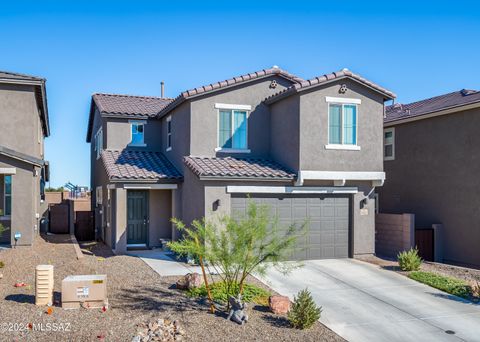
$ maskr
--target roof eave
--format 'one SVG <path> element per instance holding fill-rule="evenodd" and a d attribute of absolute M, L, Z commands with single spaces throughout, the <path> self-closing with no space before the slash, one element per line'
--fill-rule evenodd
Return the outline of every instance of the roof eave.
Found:
<path fill-rule="evenodd" d="M 266 177 L 251 177 L 229 176 L 202 176 L 197 175 L 200 180 L 221 181 L 230 181 L 234 180 L 243 181 L 267 181 L 272 182 L 270 181 L 279 182 L 292 182 L 296 179 L 294 178 L 288 178 Z"/>
<path fill-rule="evenodd" d="M 188 93 L 190 90 L 182 92 L 177 98 L 160 111 L 157 115 L 158 118 L 162 118 L 174 109 L 187 100 L 194 99 L 198 97 L 210 95 L 218 91 L 222 91 L 234 87 L 246 84 L 247 83 L 252 82 L 270 77 L 275 76 L 281 77 L 293 83 L 298 83 L 295 78 L 291 78 L 279 72 L 280 73 L 272 73 L 260 76 L 255 78 L 242 81 L 237 83 L 233 83 L 222 87 L 220 87 L 203 92 L 199 94 L 194 94 L 185 96 L 184 94 Z"/>
<path fill-rule="evenodd" d="M 399 120 L 385 121 L 384 119 L 384 127 L 388 127 L 410 122 L 415 121 L 422 120 L 434 117 L 455 113 L 461 111 L 468 110 L 480 107 L 480 100 L 468 104 L 464 104 L 455 106 L 452 106 L 439 110 L 427 112 L 418 115 L 397 119 Z"/>
<path fill-rule="evenodd" d="M 343 75 L 338 77 L 308 86 L 302 87 L 297 87 L 294 85 L 290 88 L 271 97 L 264 100 L 265 104 L 269 105 L 281 100 L 294 94 L 300 93 L 306 91 L 314 89 L 318 87 L 324 86 L 337 81 L 347 78 L 356 82 L 384 96 L 384 101 L 392 100 L 396 98 L 396 94 L 392 92 L 385 92 L 366 83 L 357 78 L 350 75 Z"/>

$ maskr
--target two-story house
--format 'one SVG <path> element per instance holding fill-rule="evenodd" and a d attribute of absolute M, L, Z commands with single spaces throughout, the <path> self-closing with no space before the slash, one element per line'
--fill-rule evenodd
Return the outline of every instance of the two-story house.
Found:
<path fill-rule="evenodd" d="M 98 233 L 116 253 L 123 253 L 130 247 L 158 247 L 160 239 L 176 239 L 179 235 L 169 220 L 175 216 L 187 223 L 199 218 L 214 219 L 216 215 L 245 211 L 247 198 L 268 204 L 283 225 L 309 220 L 308 232 L 295 259 L 335 258 L 374 253 L 374 202 L 369 200 L 375 188 L 384 182 L 382 145 L 384 102 L 395 97 L 393 93 L 345 69 L 309 80 L 304 80 L 277 67 L 267 69 L 182 92 L 175 99 L 102 94 L 93 94 L 86 141 L 91 143 L 93 206 L 96 210 L 96 228 Z"/>
<path fill-rule="evenodd" d="M 48 163 L 44 159 L 44 138 L 49 136 L 49 124 L 45 83 L 45 79 L 16 73 L 0 72 L 0 219 L 0 224 L 7 229 L 0 238 L 0 243 L 5 244 L 31 245 L 39 230 L 39 220 L 45 209 L 42 196 L 45 183 L 48 179 Z"/>
<path fill-rule="evenodd" d="M 480 156 L 480 137 L 476 131 L 480 126 L 480 91 L 465 89 L 406 104 L 397 103 L 386 108 L 385 129 L 385 168 L 388 178 L 383 188 L 379 192 L 379 208 L 382 213 L 415 213 L 416 228 L 430 228 L 434 224 L 442 226 L 435 230 L 434 242 L 436 261 L 480 267 L 480 198 L 479 194 Z"/>

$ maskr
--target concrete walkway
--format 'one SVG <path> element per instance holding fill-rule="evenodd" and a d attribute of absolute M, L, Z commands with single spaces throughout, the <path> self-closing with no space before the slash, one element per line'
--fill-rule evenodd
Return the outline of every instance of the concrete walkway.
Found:
<path fill-rule="evenodd" d="M 291 297 L 306 286 L 311 292 L 317 304 L 323 307 L 321 322 L 341 336 L 349 341 L 366 341 L 370 342 L 381 341 L 437 341 L 480 341 L 480 306 L 450 295 L 414 281 L 392 271 L 384 270 L 377 266 L 351 259 L 340 259 L 336 260 L 317 260 L 304 262 L 305 266 L 285 276 L 273 269 L 261 280 L 278 292 Z"/>
<path fill-rule="evenodd" d="M 152 250 L 142 250 L 128 251 L 127 255 L 138 257 L 142 260 L 156 272 L 162 276 L 180 276 L 185 275 L 189 273 L 201 273 L 201 270 L 199 266 L 194 266 L 175 260 L 171 252 L 166 252 L 160 249 L 154 249 Z"/>

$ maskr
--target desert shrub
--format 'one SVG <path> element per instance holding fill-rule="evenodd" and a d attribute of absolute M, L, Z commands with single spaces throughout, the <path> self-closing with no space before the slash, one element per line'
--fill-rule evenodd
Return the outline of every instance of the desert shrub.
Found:
<path fill-rule="evenodd" d="M 246 302 L 252 302 L 263 305 L 268 305 L 268 300 L 270 293 L 266 290 L 249 283 L 244 284 L 242 299 Z M 213 299 L 217 302 L 227 303 L 229 295 L 229 290 L 225 283 L 226 282 L 217 282 L 210 285 L 210 288 Z M 189 289 L 187 293 L 191 297 L 207 297 L 207 291 L 204 285 L 200 286 L 201 287 Z M 234 291 L 238 292 L 240 286 L 237 282 L 234 286 Z"/>
<path fill-rule="evenodd" d="M 298 295 L 294 297 L 294 301 L 290 310 L 288 313 L 288 319 L 292 327 L 299 329 L 306 329 L 312 326 L 321 317 L 322 308 L 317 306 L 314 301 L 308 289 L 304 289 L 298 293 Z"/>
<path fill-rule="evenodd" d="M 400 268 L 404 271 L 418 271 L 422 262 L 422 260 L 418 254 L 418 249 L 416 248 L 411 248 L 410 250 L 406 251 L 404 251 L 398 254 L 398 261 Z"/>
<path fill-rule="evenodd" d="M 420 282 L 450 294 L 464 298 L 469 298 L 472 292 L 471 287 L 464 281 L 456 278 L 444 276 L 436 273 L 419 271 L 409 273 L 409 277 L 412 279 Z"/>
<path fill-rule="evenodd" d="M 3 261 L 0 261 L 0 270 L 2 267 L 3 269 L 5 265 Z"/>
<path fill-rule="evenodd" d="M 189 255 L 193 257 L 198 257 L 206 287 L 207 294 L 213 309 L 212 296 L 208 294 L 210 287 L 207 280 L 207 273 L 218 275 L 228 296 L 236 296 L 242 294 L 245 300 L 244 287 L 247 276 L 253 274 L 264 275 L 268 267 L 275 267 L 286 273 L 297 265 L 285 262 L 295 249 L 298 238 L 305 234 L 307 222 L 302 222 L 285 227 L 280 226 L 277 218 L 270 215 L 270 208 L 249 200 L 248 207 L 245 214 L 234 217 L 227 215 L 219 217 L 217 221 L 195 220 L 189 228 L 181 221 L 174 219 L 173 222 L 183 234 L 183 238 L 178 241 L 170 242 L 168 245 L 171 250 L 181 255 Z"/>

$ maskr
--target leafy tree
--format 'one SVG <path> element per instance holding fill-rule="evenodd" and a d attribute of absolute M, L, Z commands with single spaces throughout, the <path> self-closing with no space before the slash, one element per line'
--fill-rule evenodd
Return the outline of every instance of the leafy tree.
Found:
<path fill-rule="evenodd" d="M 249 200 L 247 209 L 245 214 L 234 217 L 227 215 L 220 217 L 216 225 L 205 220 L 192 222 L 193 228 L 186 228 L 184 224 L 177 220 L 172 221 L 185 233 L 182 240 L 170 243 L 170 248 L 174 251 L 184 255 L 189 254 L 202 260 L 201 266 L 206 280 L 206 275 L 203 264 L 205 262 L 209 273 L 218 275 L 224 285 L 227 295 L 235 296 L 243 293 L 247 276 L 255 273 L 263 276 L 269 267 L 275 267 L 286 273 L 299 264 L 293 263 L 283 263 L 295 250 L 297 239 L 305 233 L 307 222 L 291 225 L 287 227 L 280 227 L 277 217 L 272 217 L 268 206 L 256 204 L 253 200 Z M 206 282 L 208 292 L 209 288 Z"/>
<path fill-rule="evenodd" d="M 306 329 L 310 327 L 317 321 L 318 321 L 321 315 L 322 309 L 321 307 L 317 307 L 308 289 L 304 289 L 298 293 L 298 295 L 294 297 L 294 302 L 288 314 L 288 319 L 293 327 L 299 329 Z"/>

